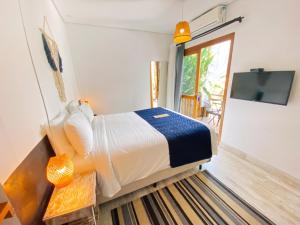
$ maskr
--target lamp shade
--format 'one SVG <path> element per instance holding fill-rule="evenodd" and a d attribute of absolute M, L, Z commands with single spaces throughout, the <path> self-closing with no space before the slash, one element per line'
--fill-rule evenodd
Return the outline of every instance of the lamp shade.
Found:
<path fill-rule="evenodd" d="M 85 104 L 89 105 L 89 101 L 86 99 L 80 99 L 79 102 L 81 104 Z"/>
<path fill-rule="evenodd" d="M 73 178 L 74 170 L 74 166 L 72 160 L 65 153 L 64 155 L 52 157 L 49 160 L 47 167 L 47 177 L 48 181 L 52 183 L 57 187 L 63 187 L 67 185 L 72 182 Z"/>
<path fill-rule="evenodd" d="M 190 29 L 189 23 L 186 21 L 182 21 L 178 23 L 177 22 L 176 29 L 174 35 L 174 42 L 177 44 L 183 43 L 191 40 L 192 39 Z"/>

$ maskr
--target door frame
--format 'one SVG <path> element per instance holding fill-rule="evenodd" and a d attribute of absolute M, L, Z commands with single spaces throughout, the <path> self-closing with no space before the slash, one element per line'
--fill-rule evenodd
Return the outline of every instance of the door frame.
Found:
<path fill-rule="evenodd" d="M 153 102 L 154 98 L 153 100 L 152 85 L 152 72 L 153 74 L 152 67 L 152 62 L 156 63 L 155 64 L 157 75 L 157 82 L 156 95 L 158 99 L 159 95 L 159 88 L 160 72 L 159 61 L 155 61 L 153 59 L 150 63 L 150 102 L 151 100 L 150 105 L 152 109 L 154 107 Z"/>
<path fill-rule="evenodd" d="M 225 109 L 227 97 L 228 86 L 229 82 L 231 65 L 232 59 L 233 48 L 234 44 L 235 34 L 234 32 L 228 34 L 200 44 L 193 46 L 184 50 L 184 56 L 192 55 L 193 54 L 197 54 L 197 63 L 195 89 L 195 93 L 198 93 L 198 85 L 201 75 L 200 68 L 201 50 L 204 48 L 226 41 L 230 40 L 231 42 L 230 46 L 228 62 L 227 67 L 225 82 L 223 99 L 222 104 L 222 113 L 220 121 L 219 130 L 218 143 L 219 141 L 220 143 L 222 134 L 224 117 L 225 113 Z M 196 110 L 197 104 L 194 104 L 194 113 Z"/>

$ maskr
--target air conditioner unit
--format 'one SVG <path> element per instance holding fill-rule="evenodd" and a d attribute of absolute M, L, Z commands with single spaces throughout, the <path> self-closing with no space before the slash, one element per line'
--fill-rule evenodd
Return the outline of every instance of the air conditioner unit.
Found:
<path fill-rule="evenodd" d="M 209 10 L 190 21 L 190 26 L 192 34 L 195 34 L 206 30 L 210 28 L 218 25 L 225 22 L 226 18 L 226 5 L 219 5 Z"/>

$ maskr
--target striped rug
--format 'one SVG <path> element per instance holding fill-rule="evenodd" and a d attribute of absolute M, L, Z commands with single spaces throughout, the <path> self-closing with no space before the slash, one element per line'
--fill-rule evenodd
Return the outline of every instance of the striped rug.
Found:
<path fill-rule="evenodd" d="M 266 217 L 257 210 L 242 199 L 213 176 L 207 171 L 203 171 L 159 190 L 133 201 L 112 210 L 111 214 L 113 225 L 169 225 L 179 225 L 192 224 L 196 225 L 207 224 L 249 224 L 253 225 L 266 224 L 274 224 L 271 220 Z"/>

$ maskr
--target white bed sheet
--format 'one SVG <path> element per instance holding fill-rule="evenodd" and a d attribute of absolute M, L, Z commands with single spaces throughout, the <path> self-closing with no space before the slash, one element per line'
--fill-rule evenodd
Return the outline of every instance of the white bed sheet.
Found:
<path fill-rule="evenodd" d="M 111 197 L 121 190 L 121 187 L 133 182 L 147 177 L 155 173 L 170 167 L 168 144 L 166 139 L 163 135 L 144 120 L 133 112 L 96 116 L 93 121 L 94 141 L 94 149 L 88 158 L 82 159 L 82 163 L 79 159 L 76 160 L 75 169 L 82 170 L 93 168 L 97 170 L 101 187 L 102 195 L 107 197 Z M 213 153 L 216 154 L 217 138 L 214 131 L 210 128 Z M 94 166 L 90 167 L 91 160 Z"/>
<path fill-rule="evenodd" d="M 97 171 L 100 176 L 103 194 L 110 197 L 112 196 L 120 190 L 122 186 L 144 178 L 154 173 L 170 167 L 168 144 L 167 141 L 163 135 L 141 118 L 133 112 L 127 112 L 129 113 L 114 114 L 95 117 L 93 123 L 95 146 L 93 154 Z"/>

